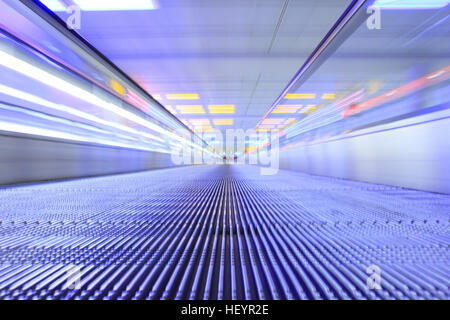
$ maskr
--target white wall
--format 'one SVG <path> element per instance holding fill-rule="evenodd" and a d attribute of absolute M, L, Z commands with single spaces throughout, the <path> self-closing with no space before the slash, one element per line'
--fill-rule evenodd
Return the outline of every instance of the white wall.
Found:
<path fill-rule="evenodd" d="M 280 154 L 280 168 L 299 171 L 313 174 L 364 181 L 383 184 L 450 194 L 450 110 L 440 112 L 412 118 L 355 132 L 335 140 L 283 150 Z"/>

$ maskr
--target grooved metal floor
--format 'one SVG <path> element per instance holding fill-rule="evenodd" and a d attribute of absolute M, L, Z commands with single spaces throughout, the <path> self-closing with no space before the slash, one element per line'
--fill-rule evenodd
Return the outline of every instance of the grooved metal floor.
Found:
<path fill-rule="evenodd" d="M 0 299 L 409 299 L 450 299 L 450 196 L 379 185 L 334 179 L 284 171 L 272 176 L 260 176 L 258 166 L 219 165 L 180 168 L 11 188 L 0 189 Z M 367 268 L 373 264 L 380 268 L 380 289 L 369 290 Z"/>

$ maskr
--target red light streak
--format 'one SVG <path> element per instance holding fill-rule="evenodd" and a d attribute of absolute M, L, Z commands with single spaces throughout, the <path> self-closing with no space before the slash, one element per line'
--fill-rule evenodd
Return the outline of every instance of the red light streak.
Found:
<path fill-rule="evenodd" d="M 450 66 L 444 68 L 418 79 L 411 82 L 407 84 L 392 90 L 388 92 L 366 101 L 358 104 L 354 104 L 342 112 L 342 117 L 347 117 L 380 105 L 407 95 L 420 90 L 437 83 L 441 82 L 450 77 Z"/>

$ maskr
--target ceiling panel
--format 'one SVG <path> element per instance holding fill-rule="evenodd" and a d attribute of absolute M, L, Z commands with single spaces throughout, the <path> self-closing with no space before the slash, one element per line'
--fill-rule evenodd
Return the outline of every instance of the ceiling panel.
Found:
<path fill-rule="evenodd" d="M 175 105 L 201 105 L 205 111 L 201 118 L 210 119 L 213 127 L 218 129 L 231 128 L 253 128 L 268 109 L 309 55 L 349 4 L 351 0 L 319 0 L 313 1 L 301 0 L 279 1 L 269 0 L 229 1 L 207 0 L 177 1 L 159 0 L 157 10 L 131 11 L 83 11 L 81 15 L 81 29 L 76 31 L 123 70 L 152 95 L 159 95 L 158 99 L 164 105 L 169 105 L 177 117 L 187 120 L 199 118 L 199 114 L 180 113 Z M 210 114 L 208 107 L 212 104 L 235 104 L 234 114 Z M 168 100 L 166 94 L 198 94 L 198 100 Z M 214 125 L 213 119 L 233 119 L 233 125 Z M 69 15 L 64 12 L 57 12 L 64 20 Z M 69 4 L 71 0 L 63 0 Z"/>

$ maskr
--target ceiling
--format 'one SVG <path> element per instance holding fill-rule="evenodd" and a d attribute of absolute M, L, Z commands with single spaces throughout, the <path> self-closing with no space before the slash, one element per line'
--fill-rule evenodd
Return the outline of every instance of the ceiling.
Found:
<path fill-rule="evenodd" d="M 76 31 L 138 83 L 178 117 L 191 127 L 198 130 L 237 128 L 247 129 L 254 128 L 284 88 L 349 4 L 351 0 L 230 0 L 226 1 L 210 0 L 159 0 L 154 10 L 81 11 L 81 28 Z M 299 101 L 306 105 L 320 102 L 327 90 L 315 93 L 315 98 Z M 280 113 L 277 118 L 289 119 L 290 113 Z M 63 20 L 68 18 L 67 12 L 56 12 Z M 61 0 L 70 5 L 72 0 Z M 197 107 L 176 107 L 185 105 Z M 300 102 L 292 100 L 294 105 Z"/>
<path fill-rule="evenodd" d="M 436 1 L 440 5 L 435 7 L 399 10 L 382 7 L 380 14 L 380 25 L 378 29 L 370 29 L 364 21 L 353 30 L 351 24 L 341 29 L 343 34 L 349 33 L 330 56 L 319 64 L 312 75 L 304 82 L 298 81 L 287 91 L 287 95 L 321 92 L 331 92 L 335 94 L 333 100 L 324 99 L 320 104 L 301 110 L 304 114 L 298 118 L 296 124 L 289 127 L 285 132 L 291 138 L 296 134 L 318 128 L 324 128 L 317 135 L 328 136 L 329 132 L 323 127 L 341 120 L 340 129 L 332 128 L 333 133 L 348 132 L 352 129 L 364 126 L 369 123 L 448 102 L 448 94 L 445 94 L 445 76 L 450 64 L 450 44 L 448 40 L 450 33 L 450 6 L 443 1 Z M 342 112 L 343 108 L 384 95 L 385 94 L 391 97 L 384 102 L 375 104 L 377 111 L 347 121 L 341 121 L 346 117 Z M 441 83 L 432 90 L 424 90 L 430 83 L 426 85 L 419 84 L 422 77 Z M 394 105 L 387 103 L 405 96 L 406 86 L 410 91 L 411 100 Z M 282 99 L 278 104 L 285 105 L 290 100 Z"/>

